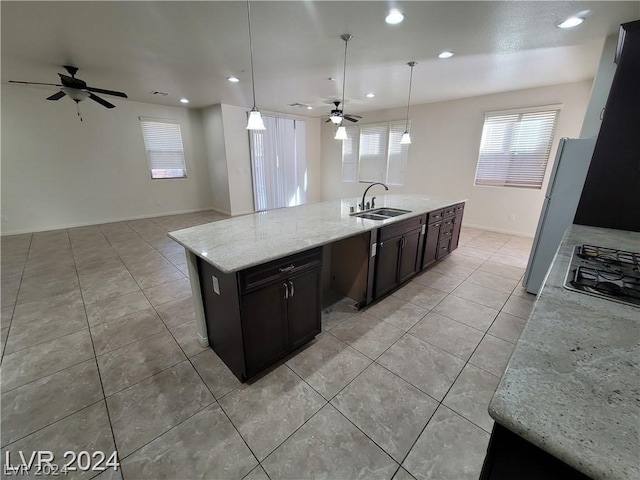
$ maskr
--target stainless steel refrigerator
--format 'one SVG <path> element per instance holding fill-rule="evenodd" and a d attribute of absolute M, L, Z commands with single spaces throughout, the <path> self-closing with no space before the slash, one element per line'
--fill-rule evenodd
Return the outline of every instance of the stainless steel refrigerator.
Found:
<path fill-rule="evenodd" d="M 581 195 L 595 146 L 596 139 L 572 139 L 562 138 L 559 144 L 534 240 L 527 268 L 524 276 L 523 283 L 529 293 L 537 294 L 541 289 L 554 256 L 568 227 L 572 224 Z"/>

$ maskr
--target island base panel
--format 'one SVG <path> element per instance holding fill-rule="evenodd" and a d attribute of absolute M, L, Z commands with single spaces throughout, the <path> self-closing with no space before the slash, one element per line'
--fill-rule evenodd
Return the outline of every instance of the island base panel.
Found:
<path fill-rule="evenodd" d="M 495 423 L 479 480 L 589 480 L 590 478 L 546 452 L 499 424 Z"/>

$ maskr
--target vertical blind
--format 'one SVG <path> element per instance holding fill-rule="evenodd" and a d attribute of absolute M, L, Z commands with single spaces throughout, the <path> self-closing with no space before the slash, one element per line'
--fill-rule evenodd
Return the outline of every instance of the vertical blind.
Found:
<path fill-rule="evenodd" d="M 519 112 L 489 113 L 485 114 L 485 118 L 475 178 L 475 185 L 541 188 L 549 158 L 559 111 L 559 105 L 546 109 L 524 110 Z"/>
<path fill-rule="evenodd" d="M 142 128 L 145 147 L 152 179 L 173 178 L 182 178 L 186 177 L 186 171 L 183 148 L 180 125 L 177 121 L 169 120 L 140 117 Z"/>
<path fill-rule="evenodd" d="M 342 177 L 344 182 L 382 182 L 393 185 L 403 185 L 409 145 L 401 145 L 400 141 L 405 129 L 405 121 L 395 121 L 346 127 L 347 137 L 342 144 Z"/>
<path fill-rule="evenodd" d="M 263 119 L 266 129 L 261 131 L 254 130 L 250 131 L 250 140 L 255 210 L 260 211 L 302 204 L 306 202 L 307 180 L 307 174 L 305 152 L 306 125 L 304 121 L 290 118 L 263 115 Z"/>

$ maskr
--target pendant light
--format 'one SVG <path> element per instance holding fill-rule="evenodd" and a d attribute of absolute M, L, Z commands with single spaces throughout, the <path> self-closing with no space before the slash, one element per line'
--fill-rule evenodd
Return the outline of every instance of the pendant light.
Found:
<path fill-rule="evenodd" d="M 251 28 L 250 2 L 247 0 L 248 25 L 249 29 L 250 58 L 251 77 L 253 100 L 253 106 L 249 114 L 248 122 L 246 128 L 248 130 L 266 130 L 260 112 L 256 106 L 255 93 L 255 84 L 254 77 L 253 56 L 252 39 Z"/>
<path fill-rule="evenodd" d="M 400 144 L 411 144 L 411 140 L 408 127 L 409 116 L 410 102 L 411 98 L 412 82 L 413 68 L 418 62 L 412 61 L 407 64 L 409 65 L 411 70 L 410 77 L 409 90 L 407 108 L 406 120 L 405 131 L 401 139 Z"/>
<path fill-rule="evenodd" d="M 347 52 L 348 43 L 354 36 L 350 34 L 342 34 L 341 38 L 345 43 L 345 49 L 343 69 L 342 103 L 341 103 L 343 110 L 342 116 L 339 123 L 334 139 L 339 140 L 343 140 L 347 139 L 346 128 L 342 124 L 344 115 L 345 101 L 345 92 L 346 74 Z"/>

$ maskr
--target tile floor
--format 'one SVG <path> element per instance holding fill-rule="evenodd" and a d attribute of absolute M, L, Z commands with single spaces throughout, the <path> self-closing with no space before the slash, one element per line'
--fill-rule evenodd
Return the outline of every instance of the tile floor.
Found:
<path fill-rule="evenodd" d="M 210 349 L 202 349 L 195 340 L 194 316 L 183 249 L 165 236 L 167 231 L 221 219 L 216 213 L 204 212 L 2 238 L 2 309 L 1 454 L 50 450 L 61 460 L 65 451 L 118 451 L 123 469 L 68 474 L 69 478 L 129 479 L 268 479 L 477 479 L 493 425 L 486 408 L 535 300 L 519 286 L 532 240 L 463 227 L 459 248 L 448 258 L 364 312 L 353 311 L 349 299 L 338 300 L 323 311 L 323 334 L 252 382 L 241 385 Z"/>

